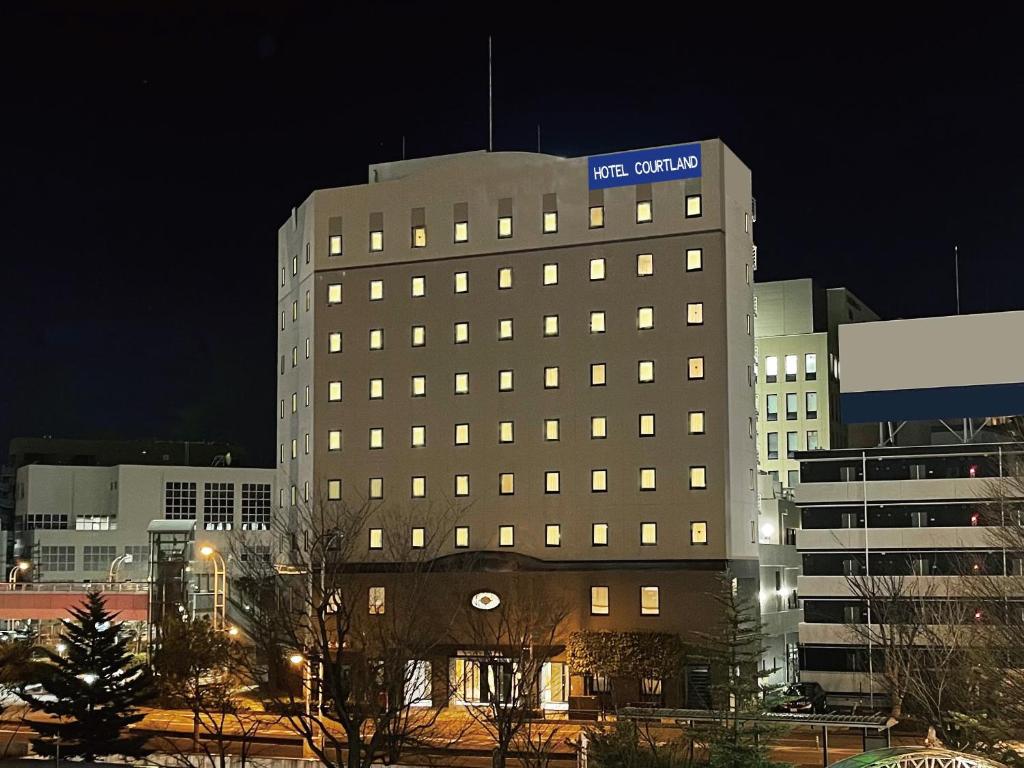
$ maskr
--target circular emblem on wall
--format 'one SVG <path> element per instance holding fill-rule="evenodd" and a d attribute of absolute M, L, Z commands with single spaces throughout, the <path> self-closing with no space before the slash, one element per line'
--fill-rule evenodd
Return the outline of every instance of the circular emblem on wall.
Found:
<path fill-rule="evenodd" d="M 500 603 L 500 599 L 497 594 L 490 592 L 479 592 L 472 596 L 471 603 L 475 608 L 481 610 L 491 610 L 497 607 Z"/>

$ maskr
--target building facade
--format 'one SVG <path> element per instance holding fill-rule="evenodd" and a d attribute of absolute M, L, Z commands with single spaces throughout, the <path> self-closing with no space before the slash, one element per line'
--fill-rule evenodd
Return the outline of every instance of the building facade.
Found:
<path fill-rule="evenodd" d="M 877 320 L 877 316 L 846 288 L 823 289 L 810 279 L 799 279 L 755 284 L 756 310 L 755 330 L 758 364 L 757 385 L 759 461 L 760 468 L 788 488 L 794 487 L 799 475 L 799 463 L 794 456 L 797 451 L 847 447 L 849 440 L 848 430 L 841 420 L 839 390 L 840 361 L 837 328 L 843 324 Z"/>
<path fill-rule="evenodd" d="M 423 536 L 438 506 L 456 510 L 458 519 L 444 551 L 486 553 L 489 566 L 458 584 L 459 601 L 485 589 L 501 595 L 503 570 L 537 573 L 558 582 L 572 604 L 570 627 L 690 632 L 697 616 L 710 622 L 714 575 L 730 568 L 752 593 L 759 583 L 753 369 L 753 223 L 750 173 L 722 142 L 699 142 L 703 170 L 696 178 L 596 189 L 588 181 L 588 160 L 527 153 L 472 153 L 371 166 L 367 185 L 316 191 L 292 213 L 278 237 L 278 456 L 282 480 L 276 501 L 283 514 L 324 501 L 402 510 L 416 519 L 410 531 L 387 531 L 372 515 L 363 534 L 365 561 L 377 563 L 383 535 Z"/>

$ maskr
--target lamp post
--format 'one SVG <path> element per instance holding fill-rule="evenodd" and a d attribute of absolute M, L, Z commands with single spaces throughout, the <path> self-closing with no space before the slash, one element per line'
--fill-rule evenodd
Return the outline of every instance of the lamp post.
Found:
<path fill-rule="evenodd" d="M 226 616 L 226 597 L 227 593 L 226 564 L 223 558 L 215 548 L 209 545 L 205 545 L 200 548 L 200 554 L 213 562 L 214 570 L 213 595 L 213 620 L 212 624 L 215 631 L 227 631 Z"/>
<path fill-rule="evenodd" d="M 124 564 L 133 564 L 133 555 L 129 553 L 125 553 L 115 558 L 111 563 L 108 576 L 108 584 L 114 584 L 120 567 Z"/>
<path fill-rule="evenodd" d="M 9 583 L 12 587 L 12 589 L 15 588 L 17 581 L 18 573 L 27 571 L 30 567 L 30 563 L 27 561 L 20 561 L 9 571 Z"/>

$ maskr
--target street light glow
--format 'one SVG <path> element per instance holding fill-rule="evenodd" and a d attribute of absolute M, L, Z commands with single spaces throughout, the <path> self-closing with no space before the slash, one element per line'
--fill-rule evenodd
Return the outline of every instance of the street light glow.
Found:
<path fill-rule="evenodd" d="M 208 545 L 203 545 L 200 550 L 200 554 L 205 557 L 209 557 L 214 554 L 215 550 L 212 546 Z"/>
<path fill-rule="evenodd" d="M 304 659 L 301 654 L 296 653 L 289 656 L 289 661 L 294 665 L 299 665 L 303 663 Z"/>
<path fill-rule="evenodd" d="M 63 654 L 67 650 L 67 646 L 63 643 L 58 643 L 55 647 L 56 652 L 59 654 Z"/>
<path fill-rule="evenodd" d="M 98 676 L 94 673 L 84 673 L 80 675 L 79 674 L 79 678 L 88 685 L 92 685 L 98 680 Z"/>
<path fill-rule="evenodd" d="M 30 563 L 26 561 L 22 561 L 18 563 L 18 567 L 21 571 L 25 571 L 29 569 L 30 565 Z"/>
<path fill-rule="evenodd" d="M 233 626 L 228 629 L 228 634 L 231 636 L 237 636 L 239 633 L 239 629 L 235 626 Z"/>

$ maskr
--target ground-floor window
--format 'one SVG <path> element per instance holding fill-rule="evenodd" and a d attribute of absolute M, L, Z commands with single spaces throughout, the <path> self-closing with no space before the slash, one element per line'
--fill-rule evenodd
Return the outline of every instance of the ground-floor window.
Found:
<path fill-rule="evenodd" d="M 657 678 L 642 678 L 640 688 L 642 701 L 646 703 L 658 705 L 659 706 L 663 704 L 663 683 L 661 679 Z"/>
<path fill-rule="evenodd" d="M 428 660 L 410 660 L 407 664 L 405 683 L 405 700 L 411 706 L 423 706 L 428 707 L 432 705 L 431 664 Z"/>
<path fill-rule="evenodd" d="M 540 677 L 541 706 L 545 709 L 564 709 L 568 708 L 569 682 L 569 676 L 568 665 L 564 662 L 551 661 L 543 664 Z"/>
<path fill-rule="evenodd" d="M 606 694 L 611 692 L 611 678 L 606 675 L 597 675 L 586 673 L 584 676 L 584 694 L 589 696 L 601 694 Z"/>

